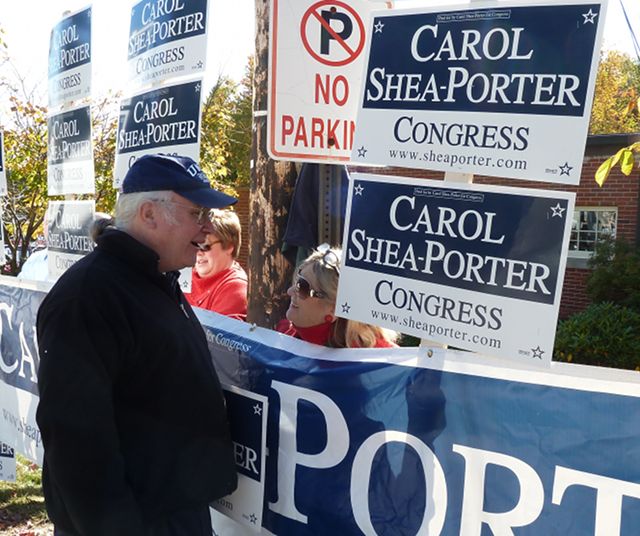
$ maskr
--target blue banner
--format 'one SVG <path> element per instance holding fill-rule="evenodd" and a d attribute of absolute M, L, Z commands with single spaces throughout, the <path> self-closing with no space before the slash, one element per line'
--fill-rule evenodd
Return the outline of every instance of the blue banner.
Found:
<path fill-rule="evenodd" d="M 218 373 L 227 390 L 237 465 L 242 476 L 253 483 L 265 483 L 260 499 L 247 495 L 219 501 L 228 510 L 247 512 L 235 522 L 225 518 L 214 520 L 215 533 L 236 536 L 248 534 L 261 523 L 262 533 L 282 536 L 419 535 L 494 535 L 635 536 L 640 525 L 640 380 L 635 372 L 554 363 L 550 370 L 540 370 L 462 352 L 421 348 L 330 350 L 206 311 L 198 310 Z M 37 358 L 34 331 L 36 311 L 45 293 L 3 280 L 0 289 L 0 437 L 20 453 L 42 460 L 42 443 L 35 423 Z"/>
<path fill-rule="evenodd" d="M 37 372 L 39 364 L 39 360 L 35 330 L 37 311 L 46 293 L 19 286 L 0 284 L 0 380 L 9 386 L 37 396 Z"/>
<path fill-rule="evenodd" d="M 439 350 L 429 355 L 421 349 L 375 350 L 331 350 L 242 324 L 199 310 L 221 381 L 268 397 L 266 481 L 263 528 L 276 535 L 424 535 L 481 534 L 633 536 L 640 525 L 640 384 L 636 376 L 607 370 L 556 364 L 552 371 L 502 367 L 499 361 L 479 363 L 475 355 Z"/>

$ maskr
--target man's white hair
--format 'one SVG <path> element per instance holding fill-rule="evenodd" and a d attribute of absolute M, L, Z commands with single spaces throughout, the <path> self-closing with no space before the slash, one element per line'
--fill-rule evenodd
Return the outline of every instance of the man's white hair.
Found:
<path fill-rule="evenodd" d="M 117 228 L 126 231 L 130 229 L 139 207 L 145 202 L 152 201 L 161 203 L 165 211 L 165 215 L 169 223 L 173 225 L 177 223 L 174 206 L 171 202 L 173 199 L 173 192 L 168 190 L 163 191 L 158 191 L 140 192 L 124 194 L 119 194 L 115 208 L 115 223 Z"/>

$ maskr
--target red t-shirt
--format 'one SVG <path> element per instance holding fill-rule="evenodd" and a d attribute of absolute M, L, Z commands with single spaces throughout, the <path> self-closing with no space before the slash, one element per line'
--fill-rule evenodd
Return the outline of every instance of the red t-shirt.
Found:
<path fill-rule="evenodd" d="M 247 293 L 248 279 L 245 271 L 235 260 L 231 267 L 209 277 L 201 278 L 194 269 L 192 273 L 192 292 L 185 295 L 189 303 L 193 306 L 213 311 L 240 320 L 246 320 L 247 310 Z"/>

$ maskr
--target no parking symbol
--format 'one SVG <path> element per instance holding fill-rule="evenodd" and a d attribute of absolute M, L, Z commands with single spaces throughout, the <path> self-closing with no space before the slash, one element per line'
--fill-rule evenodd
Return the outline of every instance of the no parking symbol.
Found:
<path fill-rule="evenodd" d="M 355 123 L 367 37 L 372 11 L 386 7 L 385 2 L 373 0 L 271 0 L 270 49 L 270 70 L 268 148 L 269 154 L 273 159 L 328 163 L 342 163 L 350 161 L 355 130 Z"/>
<path fill-rule="evenodd" d="M 341 66 L 353 62 L 362 52 L 365 42 L 365 29 L 361 18 L 351 6 L 339 1 L 321 0 L 313 5 L 305 12 L 300 25 L 300 33 L 305 50 L 315 59 L 323 64 L 331 66 Z"/>

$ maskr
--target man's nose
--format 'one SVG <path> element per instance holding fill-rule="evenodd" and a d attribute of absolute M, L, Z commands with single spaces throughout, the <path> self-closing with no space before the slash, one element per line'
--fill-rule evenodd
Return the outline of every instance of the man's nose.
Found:
<path fill-rule="evenodd" d="M 214 231 L 212 222 L 208 217 L 202 225 L 202 231 L 206 233 L 206 234 L 210 234 Z"/>

